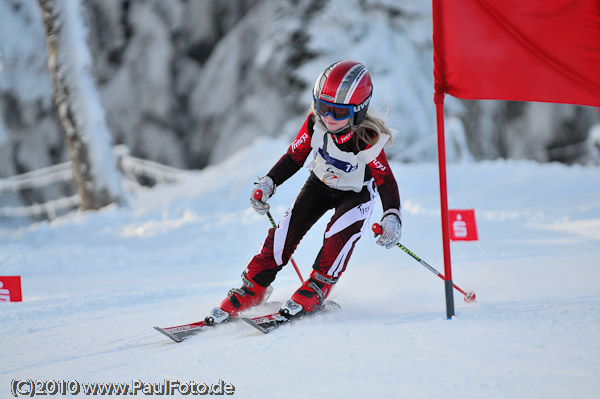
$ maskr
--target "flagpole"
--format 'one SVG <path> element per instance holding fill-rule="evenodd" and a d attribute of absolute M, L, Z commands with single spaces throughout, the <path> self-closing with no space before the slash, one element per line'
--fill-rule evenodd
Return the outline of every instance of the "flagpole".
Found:
<path fill-rule="evenodd" d="M 447 318 L 451 319 L 455 314 L 451 265 L 448 204 L 447 193 L 446 164 L 444 117 L 444 93 L 436 92 L 434 99 L 436 106 L 438 153 L 439 180 L 440 188 L 440 202 L 444 261 L 444 270 L 446 309 Z"/>
<path fill-rule="evenodd" d="M 440 187 L 440 202 L 443 246 L 445 273 L 444 272 L 446 307 L 447 318 L 450 319 L 455 315 L 451 266 L 449 227 L 446 172 L 446 163 L 444 123 L 444 96 L 447 91 L 446 78 L 446 67 L 444 41 L 443 39 L 444 31 L 442 13 L 442 9 L 443 5 L 441 0 L 432 0 L 434 63 L 434 101 L 436 108 L 438 152 L 439 181 Z"/>

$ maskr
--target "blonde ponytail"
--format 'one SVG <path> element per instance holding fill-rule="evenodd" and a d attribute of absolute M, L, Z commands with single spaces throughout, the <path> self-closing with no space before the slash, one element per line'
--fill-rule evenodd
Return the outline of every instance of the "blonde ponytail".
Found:
<path fill-rule="evenodd" d="M 380 135 L 385 134 L 390 135 L 389 141 L 389 145 L 392 145 L 393 137 L 390 129 L 386 126 L 384 120 L 370 113 L 367 113 L 365 120 L 359 125 L 353 128 L 359 139 L 360 140 L 372 146 L 378 142 Z"/>

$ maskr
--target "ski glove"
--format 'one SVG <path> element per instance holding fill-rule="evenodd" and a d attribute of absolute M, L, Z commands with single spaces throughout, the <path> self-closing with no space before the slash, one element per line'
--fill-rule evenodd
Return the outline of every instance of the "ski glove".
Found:
<path fill-rule="evenodd" d="M 263 176 L 255 185 L 250 195 L 250 202 L 255 211 L 261 215 L 263 215 L 270 210 L 270 206 L 267 201 L 274 193 L 276 187 L 272 179 L 268 176 Z M 259 200 L 255 198 L 255 194 L 258 189 L 262 192 L 262 196 Z"/>
<path fill-rule="evenodd" d="M 399 210 L 395 209 L 389 209 L 384 212 L 381 221 L 382 232 L 379 238 L 376 242 L 376 244 L 384 246 L 389 249 L 398 243 L 401 237 L 401 230 L 402 226 L 401 219 L 401 214 Z"/>

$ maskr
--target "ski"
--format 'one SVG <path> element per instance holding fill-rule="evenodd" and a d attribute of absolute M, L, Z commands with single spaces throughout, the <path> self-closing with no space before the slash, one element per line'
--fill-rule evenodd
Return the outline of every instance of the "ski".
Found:
<path fill-rule="evenodd" d="M 239 320 L 244 320 L 247 318 L 235 318 L 216 324 L 210 325 L 205 321 L 201 321 L 183 325 L 163 328 L 155 326 L 154 329 L 158 331 L 171 339 L 176 343 L 180 343 L 184 340 L 192 336 L 212 328 L 228 323 Z M 275 318 L 277 314 L 282 318 L 286 319 L 277 312 L 264 316 L 260 316 L 247 319 L 250 320 L 255 320 L 259 321 L 265 317 Z"/>
<path fill-rule="evenodd" d="M 179 343 L 188 338 L 197 334 L 213 328 L 223 324 L 238 320 L 238 318 L 233 318 L 219 323 L 211 324 L 208 323 L 204 320 L 182 325 L 167 327 L 162 327 L 154 326 L 153 328 L 173 340 L 174 342 Z M 274 301 L 276 302 L 270 302 L 260 305 L 260 306 L 268 308 L 277 308 L 281 307 L 281 302 Z M 220 315 L 216 314 L 210 314 L 216 318 Z M 220 310 L 216 308 L 212 311 L 214 312 Z"/>
<path fill-rule="evenodd" d="M 292 320 L 285 317 L 278 312 L 266 315 L 252 318 L 242 318 L 240 319 L 260 331 L 264 334 L 266 334 L 274 330 L 278 327 Z"/>
<path fill-rule="evenodd" d="M 249 318 L 243 317 L 239 319 L 250 325 L 264 334 L 267 334 L 273 331 L 279 327 L 292 321 L 300 320 L 312 315 L 341 309 L 341 306 L 336 302 L 328 299 L 321 308 L 314 312 L 291 318 L 288 318 L 282 315 L 278 312 L 269 314 L 262 316 Z"/>
<path fill-rule="evenodd" d="M 165 335 L 174 341 L 178 343 L 182 342 L 183 340 L 206 330 L 213 327 L 209 325 L 204 321 L 194 322 L 195 323 L 186 324 L 178 326 L 162 328 L 157 326 L 152 327 L 158 331 Z"/>

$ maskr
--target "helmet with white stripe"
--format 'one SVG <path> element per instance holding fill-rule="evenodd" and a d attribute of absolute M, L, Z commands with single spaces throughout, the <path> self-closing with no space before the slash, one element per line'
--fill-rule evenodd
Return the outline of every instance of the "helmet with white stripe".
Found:
<path fill-rule="evenodd" d="M 365 119 L 373 89 L 371 78 L 367 68 L 362 64 L 357 62 L 345 60 L 336 62 L 328 67 L 320 74 L 315 83 L 313 90 L 313 96 L 316 103 L 319 100 L 332 105 L 352 105 L 352 112 L 353 114 L 352 125 L 359 125 Z"/>

